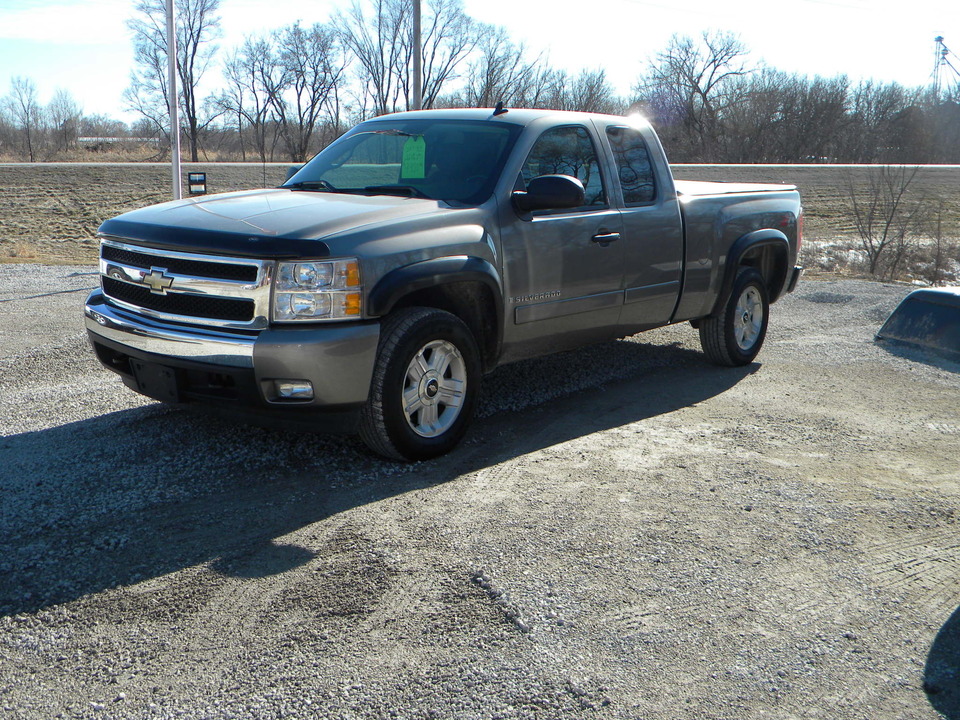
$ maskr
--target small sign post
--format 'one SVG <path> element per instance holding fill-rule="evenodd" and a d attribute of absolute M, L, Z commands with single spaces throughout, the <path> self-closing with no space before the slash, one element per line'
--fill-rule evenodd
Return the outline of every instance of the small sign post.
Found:
<path fill-rule="evenodd" d="M 188 189 L 190 195 L 199 195 L 206 194 L 206 172 L 188 172 Z"/>

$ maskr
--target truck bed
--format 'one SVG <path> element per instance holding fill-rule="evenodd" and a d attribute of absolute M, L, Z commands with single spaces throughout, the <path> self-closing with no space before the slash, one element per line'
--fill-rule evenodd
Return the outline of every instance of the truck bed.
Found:
<path fill-rule="evenodd" d="M 699 196 L 769 192 L 779 192 L 796 189 L 795 185 L 724 182 L 717 182 L 682 180 L 674 180 L 678 195 L 685 196 Z"/>

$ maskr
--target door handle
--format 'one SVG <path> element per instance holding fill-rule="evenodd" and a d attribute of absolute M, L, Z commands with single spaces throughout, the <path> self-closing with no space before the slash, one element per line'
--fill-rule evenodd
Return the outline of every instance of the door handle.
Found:
<path fill-rule="evenodd" d="M 621 235 L 619 232 L 609 232 L 602 229 L 596 235 L 592 236 L 591 240 L 605 248 L 607 246 L 612 242 L 620 239 Z"/>

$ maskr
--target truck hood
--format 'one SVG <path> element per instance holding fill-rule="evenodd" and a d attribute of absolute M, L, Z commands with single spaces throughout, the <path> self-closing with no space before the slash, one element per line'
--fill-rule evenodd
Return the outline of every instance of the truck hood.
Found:
<path fill-rule="evenodd" d="M 103 223 L 99 229 L 100 234 L 144 243 L 154 248 L 268 258 L 326 257 L 331 253 L 323 238 L 370 225 L 395 222 L 417 216 L 454 211 L 434 200 L 387 196 L 363 196 L 282 189 L 270 189 L 219 194 L 193 199 L 168 202 L 131 211 Z"/>

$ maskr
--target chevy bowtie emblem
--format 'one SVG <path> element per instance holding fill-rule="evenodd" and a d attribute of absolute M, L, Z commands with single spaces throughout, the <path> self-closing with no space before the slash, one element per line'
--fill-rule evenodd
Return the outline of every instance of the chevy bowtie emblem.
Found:
<path fill-rule="evenodd" d="M 150 273 L 142 276 L 141 282 L 150 288 L 151 293 L 156 294 L 165 295 L 168 288 L 173 285 L 173 278 L 165 275 L 163 269 L 159 268 L 151 268 Z"/>

